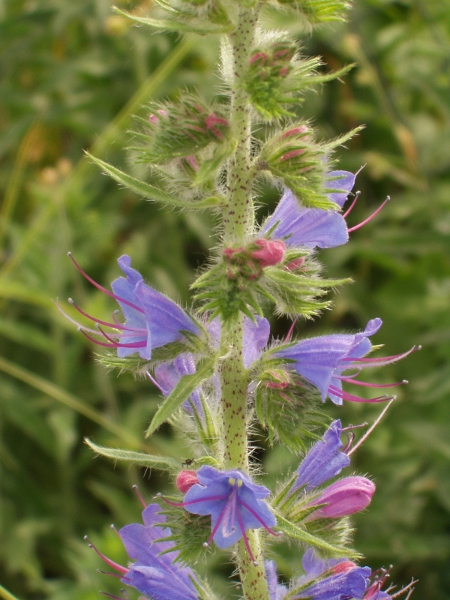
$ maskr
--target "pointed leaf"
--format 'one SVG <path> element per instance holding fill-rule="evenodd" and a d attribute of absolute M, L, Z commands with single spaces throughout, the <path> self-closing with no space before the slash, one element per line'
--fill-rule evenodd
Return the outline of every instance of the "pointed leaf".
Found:
<path fill-rule="evenodd" d="M 130 189 L 136 193 L 153 200 L 163 202 L 173 206 L 186 207 L 186 203 L 173 197 L 156 187 L 141 181 L 127 174 L 107 163 L 97 158 L 86 152 L 86 155 L 95 163 L 116 181 Z"/>
<path fill-rule="evenodd" d="M 215 360 L 208 360 L 199 363 L 197 366 L 197 371 L 193 374 L 182 377 L 170 394 L 167 397 L 154 416 L 145 436 L 148 437 L 163 423 L 186 401 L 196 388 L 200 386 L 203 381 L 211 377 L 214 373 Z"/>
<path fill-rule="evenodd" d="M 118 449 L 100 446 L 85 438 L 86 443 L 95 453 L 116 460 L 125 461 L 136 465 L 155 469 L 176 471 L 180 470 L 180 462 L 173 458 L 162 456 L 156 456 L 144 453 L 127 450 Z"/>
<path fill-rule="evenodd" d="M 163 30 L 174 31 L 182 33 L 196 33 L 200 35 L 213 34 L 215 33 L 219 34 L 228 32 L 231 29 L 231 25 L 218 27 L 204 24 L 199 26 L 184 23 L 179 20 L 161 19 L 156 19 L 144 17 L 139 17 L 120 10 L 116 7 L 114 7 L 114 12 L 122 15 L 138 23 Z"/>

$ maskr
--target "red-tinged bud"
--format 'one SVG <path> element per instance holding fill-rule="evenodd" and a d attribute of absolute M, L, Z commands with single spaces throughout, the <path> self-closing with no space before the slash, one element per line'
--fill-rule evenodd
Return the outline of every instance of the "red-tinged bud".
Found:
<path fill-rule="evenodd" d="M 149 123 L 156 125 L 160 122 L 160 118 L 156 115 L 151 113 L 148 119 Z M 157 111 L 157 113 L 162 117 L 167 117 L 168 115 L 167 111 L 166 111 L 162 109 Z"/>
<path fill-rule="evenodd" d="M 348 572 L 358 566 L 356 564 L 350 561 L 342 561 L 335 565 L 330 570 L 333 574 L 344 573 Z"/>
<path fill-rule="evenodd" d="M 375 490 L 375 486 L 373 482 L 365 477 L 357 476 L 351 476 L 340 480 L 328 486 L 314 502 L 314 504 L 327 504 L 314 512 L 307 518 L 311 520 L 321 518 L 338 518 L 356 513 L 366 508 L 370 503 Z"/>
<path fill-rule="evenodd" d="M 284 132 L 280 137 L 282 139 L 294 136 L 298 136 L 303 137 L 310 131 L 306 125 L 299 125 L 301 126 L 294 127 Z"/>
<path fill-rule="evenodd" d="M 273 370 L 266 372 L 264 379 L 265 386 L 271 389 L 284 389 L 288 387 L 291 383 L 291 378 L 289 373 L 285 371 L 281 370 Z"/>
<path fill-rule="evenodd" d="M 184 494 L 188 491 L 191 487 L 199 482 L 196 471 L 188 470 L 182 470 L 177 476 L 176 481 L 176 485 L 180 492 Z"/>
<path fill-rule="evenodd" d="M 205 120 L 205 125 L 207 129 L 215 136 L 219 139 L 223 139 L 224 137 L 223 133 L 216 127 L 221 126 L 229 129 L 229 123 L 227 119 L 218 116 L 211 112 Z"/>
<path fill-rule="evenodd" d="M 283 260 L 286 248 L 285 244 L 279 240 L 269 240 L 262 238 L 255 241 L 254 244 L 259 248 L 251 253 L 251 257 L 259 261 L 262 268 L 279 264 Z"/>
<path fill-rule="evenodd" d="M 249 62 L 251 64 L 258 62 L 261 64 L 263 64 L 267 61 L 269 57 L 267 53 L 260 51 L 259 51 L 255 53 L 250 57 Z"/>
<path fill-rule="evenodd" d="M 285 268 L 290 271 L 296 271 L 302 268 L 303 264 L 304 266 L 305 259 L 304 257 L 300 257 L 291 261 L 285 265 Z"/>

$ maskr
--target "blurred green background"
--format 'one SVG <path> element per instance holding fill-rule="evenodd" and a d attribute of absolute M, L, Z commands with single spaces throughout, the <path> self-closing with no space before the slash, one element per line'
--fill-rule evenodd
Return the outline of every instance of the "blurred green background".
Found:
<path fill-rule="evenodd" d="M 115 260 L 125 251 L 152 286 L 187 304 L 189 284 L 215 242 L 211 234 L 212 218 L 206 213 L 181 214 L 144 201 L 107 179 L 82 156 L 84 149 L 138 175 L 140 169 L 126 160 L 132 114 L 148 99 L 175 98 L 186 89 L 198 89 L 208 97 L 221 89 L 216 74 L 217 40 L 186 40 L 136 27 L 111 13 L 112 0 L 1 0 L 0 15 L 0 583 L 22 600 L 94 600 L 100 589 L 118 594 L 119 582 L 96 572 L 100 562 L 82 539 L 85 534 L 117 560 L 125 560 L 110 523 L 121 526 L 140 517 L 140 507 L 130 488 L 137 482 L 147 499 L 169 483 L 158 473 L 117 466 L 94 456 L 82 441 L 87 435 L 99 444 L 188 457 L 190 451 L 165 427 L 144 444 L 142 434 L 160 400 L 149 382 L 105 371 L 95 358 L 97 350 L 58 313 L 53 300 L 73 296 L 87 312 L 107 317 L 115 304 L 84 281 L 65 255 L 70 249 L 88 273 L 105 286 L 119 274 Z M 446 0 L 357 0 L 347 23 L 310 32 L 278 16 L 275 23 L 297 33 L 306 53 L 322 55 L 328 71 L 356 61 L 357 65 L 347 77 L 307 96 L 303 114 L 314 120 L 322 138 L 332 137 L 364 122 L 367 128 L 338 153 L 341 168 L 355 171 L 365 163 L 356 183 L 362 197 L 349 220 L 351 226 L 368 216 L 389 193 L 392 200 L 375 220 L 354 235 L 347 246 L 321 253 L 329 277 L 352 276 L 356 282 L 338 291 L 333 310 L 315 323 L 298 326 L 299 333 L 358 329 L 377 315 L 385 324 L 373 341 L 386 344 L 382 353 L 394 354 L 421 343 L 424 349 L 402 362 L 369 374 L 374 381 L 408 380 L 382 424 L 353 458 L 355 470 L 372 475 L 379 488 L 369 510 L 357 517 L 356 545 L 373 569 L 393 563 L 392 581 L 405 585 L 414 577 L 420 579 L 414 599 L 440 600 L 450 598 L 450 74 L 450 3 Z M 354 405 L 330 412 L 348 422 L 374 421 L 381 407 Z M 266 455 L 264 466 L 269 477 L 298 460 L 277 449 Z M 122 8 L 142 10 L 152 3 L 120 2 Z M 266 190 L 263 215 L 276 200 L 273 191 Z M 212 580 L 220 589 L 219 568 Z"/>

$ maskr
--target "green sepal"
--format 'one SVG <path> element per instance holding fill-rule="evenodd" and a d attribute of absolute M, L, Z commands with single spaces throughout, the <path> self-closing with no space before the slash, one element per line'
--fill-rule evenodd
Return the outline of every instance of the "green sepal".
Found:
<path fill-rule="evenodd" d="M 170 418 L 175 411 L 181 406 L 201 383 L 212 376 L 214 373 L 215 359 L 210 359 L 201 361 L 197 364 L 197 369 L 195 373 L 182 377 L 172 391 L 166 398 L 154 416 L 146 432 L 145 437 L 149 437 L 160 425 Z"/>
<path fill-rule="evenodd" d="M 138 466 L 163 470 L 168 470 L 174 472 L 179 471 L 181 466 L 179 460 L 164 456 L 156 456 L 144 453 L 134 451 L 105 447 L 97 445 L 87 438 L 85 438 L 85 442 L 95 453 L 117 461 L 124 461 Z"/>
<path fill-rule="evenodd" d="M 346 557 L 354 559 L 354 560 L 360 558 L 360 555 L 353 550 L 345 547 L 332 545 L 313 535 L 284 518 L 281 514 L 275 510 L 273 510 L 277 520 L 277 528 L 287 535 L 289 538 L 294 539 L 302 543 L 316 548 L 327 556 L 339 558 Z"/>
<path fill-rule="evenodd" d="M 117 182 L 132 190 L 134 192 L 151 200 L 163 203 L 167 205 L 178 207 L 196 209 L 202 209 L 215 207 L 221 204 L 221 199 L 215 196 L 211 196 L 193 203 L 178 199 L 160 189 L 123 172 L 115 167 L 98 158 L 97 158 L 86 152 L 87 156 L 104 171 Z"/>
<path fill-rule="evenodd" d="M 188 13 L 180 13 L 176 19 L 156 19 L 145 17 L 140 17 L 133 15 L 114 7 L 113 9 L 116 13 L 126 17 L 133 21 L 143 25 L 150 26 L 161 30 L 172 31 L 180 33 L 195 33 L 199 35 L 216 34 L 223 34 L 232 30 L 234 26 L 231 22 L 218 26 L 206 24 L 200 24 L 196 25 L 184 22 L 181 20 L 183 17 L 188 18 Z"/>

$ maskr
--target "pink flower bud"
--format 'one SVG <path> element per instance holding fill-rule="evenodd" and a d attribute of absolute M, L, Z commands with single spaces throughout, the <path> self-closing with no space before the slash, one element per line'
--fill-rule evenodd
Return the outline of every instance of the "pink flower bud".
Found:
<path fill-rule="evenodd" d="M 180 492 L 184 494 L 188 491 L 191 487 L 199 482 L 196 471 L 188 470 L 182 470 L 177 476 L 176 481 L 176 485 Z"/>
<path fill-rule="evenodd" d="M 285 265 L 285 268 L 290 271 L 296 271 L 300 269 L 304 265 L 305 259 L 304 257 L 300 257 L 291 261 Z"/>
<path fill-rule="evenodd" d="M 346 561 L 344 560 L 335 565 L 336 566 L 331 567 L 330 571 L 334 574 L 343 573 L 349 572 L 357 566 L 356 564 L 350 561 Z"/>
<path fill-rule="evenodd" d="M 160 120 L 158 116 L 154 114 L 150 114 L 149 118 L 148 119 L 150 123 L 155 125 L 158 124 Z M 163 109 L 157 111 L 158 114 L 163 117 L 167 117 L 168 115 L 167 111 Z"/>
<path fill-rule="evenodd" d="M 306 125 L 300 125 L 295 127 L 294 127 L 286 131 L 281 135 L 281 139 L 288 138 L 286 137 L 298 136 L 302 137 L 310 131 Z"/>
<path fill-rule="evenodd" d="M 269 240 L 262 238 L 255 241 L 254 244 L 260 249 L 254 250 L 251 254 L 252 258 L 258 260 L 262 268 L 263 267 L 271 266 L 280 263 L 283 259 L 286 247 L 282 241 L 278 240 Z"/>
<path fill-rule="evenodd" d="M 375 490 L 375 486 L 373 482 L 365 477 L 357 476 L 351 476 L 340 480 L 327 487 L 319 497 L 314 502 L 314 504 L 321 504 L 326 503 L 326 505 L 313 512 L 308 519 L 329 518 L 337 518 L 353 514 L 362 510 L 367 507 L 370 503 Z"/>

